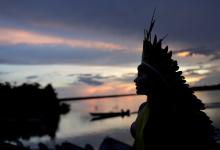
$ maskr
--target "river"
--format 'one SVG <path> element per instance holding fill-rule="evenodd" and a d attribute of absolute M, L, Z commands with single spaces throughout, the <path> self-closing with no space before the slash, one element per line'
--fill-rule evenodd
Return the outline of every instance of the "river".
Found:
<path fill-rule="evenodd" d="M 132 146 L 133 140 L 130 134 L 130 127 L 131 123 L 136 119 L 136 113 L 130 116 L 120 117 L 111 118 L 102 120 L 95 121 L 91 121 L 92 117 L 89 112 L 116 112 L 121 111 L 121 109 L 125 110 L 129 109 L 132 112 L 136 112 L 140 104 L 147 100 L 145 96 L 131 96 L 129 97 L 115 98 L 88 100 L 82 101 L 68 102 L 71 107 L 71 111 L 66 115 L 62 116 L 59 124 L 59 128 L 56 134 L 56 138 L 55 142 L 58 144 L 67 141 L 83 147 L 87 144 L 92 145 L 95 149 L 99 149 L 98 148 L 105 137 L 109 136 L 126 143 Z M 220 102 L 220 91 L 209 91 L 207 92 L 196 92 L 195 94 L 205 103 L 213 103 Z M 220 108 L 211 108 L 205 110 L 205 111 L 211 119 L 215 127 L 220 128 Z M 48 137 L 42 138 L 32 138 L 31 141 L 32 145 L 33 145 L 39 142 L 43 142 L 52 145 Z"/>

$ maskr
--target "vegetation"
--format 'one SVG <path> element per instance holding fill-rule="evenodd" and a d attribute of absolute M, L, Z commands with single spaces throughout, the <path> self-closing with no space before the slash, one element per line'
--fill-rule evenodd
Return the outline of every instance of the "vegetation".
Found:
<path fill-rule="evenodd" d="M 17 86 L 13 86 L 9 83 L 0 83 L 0 97 L 1 101 L 0 110 L 0 116 L 1 120 L 0 129 L 0 140 L 3 141 L 7 140 L 14 141 L 20 138 L 27 139 L 33 136 L 39 136 L 48 135 L 54 139 L 56 130 L 57 130 L 60 117 L 60 115 L 68 112 L 69 108 L 67 104 L 60 104 L 57 98 L 57 95 L 54 90 L 51 84 L 49 84 L 43 88 L 37 83 L 31 84 L 27 84 L 25 83 L 21 85 Z"/>

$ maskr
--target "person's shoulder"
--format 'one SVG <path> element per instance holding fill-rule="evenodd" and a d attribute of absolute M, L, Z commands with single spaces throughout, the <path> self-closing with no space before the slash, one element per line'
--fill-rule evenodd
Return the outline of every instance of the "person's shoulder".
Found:
<path fill-rule="evenodd" d="M 148 102 L 146 102 L 142 103 L 139 107 L 138 112 L 139 114 L 144 108 L 144 107 L 148 105 Z"/>

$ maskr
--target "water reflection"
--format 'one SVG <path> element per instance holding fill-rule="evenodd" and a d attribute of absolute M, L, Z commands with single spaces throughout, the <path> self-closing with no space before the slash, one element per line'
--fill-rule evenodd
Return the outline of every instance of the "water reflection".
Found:
<path fill-rule="evenodd" d="M 122 109 L 121 112 L 91 112 L 90 114 L 92 117 L 91 121 L 97 121 L 105 119 L 111 119 L 115 117 L 120 117 L 124 118 L 125 116 L 129 117 L 131 114 L 136 113 L 138 112 L 134 112 L 130 113 L 130 110 L 126 110 L 126 111 Z"/>
<path fill-rule="evenodd" d="M 145 101 L 146 97 L 130 97 L 123 100 L 119 98 L 102 100 L 97 100 L 77 102 L 69 102 L 70 106 L 71 104 L 71 109 L 70 113 L 65 116 L 62 117 L 61 120 L 58 132 L 57 133 L 57 138 L 64 138 L 68 137 L 81 135 L 85 134 L 89 134 L 95 132 L 101 132 L 105 130 L 113 129 L 117 128 L 128 127 L 133 120 L 133 116 L 129 117 L 120 118 L 114 118 L 106 120 L 102 120 L 95 122 L 91 122 L 91 117 L 89 113 L 90 112 L 102 112 L 119 111 L 122 109 L 130 109 L 130 111 L 136 111 L 141 103 Z"/>
<path fill-rule="evenodd" d="M 219 105 L 220 101 L 220 91 L 209 91 L 207 92 L 197 92 L 196 95 L 205 103 L 212 103 L 212 108 L 208 109 L 205 110 L 205 111 L 210 117 L 213 122 L 214 126 L 220 129 L 220 109 Z"/>
<path fill-rule="evenodd" d="M 89 112 L 102 112 L 119 111 L 122 109 L 130 109 L 130 111 L 137 111 L 139 105 L 145 101 L 147 97 L 141 96 L 136 96 L 132 97 L 110 99 L 96 100 L 91 100 L 79 102 L 68 102 L 71 106 L 71 112 L 67 115 L 62 117 L 57 135 L 57 141 L 60 142 L 65 140 L 69 140 L 74 143 L 77 143 L 83 146 L 88 143 L 95 147 L 98 147 L 105 136 L 110 136 L 120 140 L 126 143 L 131 144 L 133 143 L 133 139 L 131 138 L 129 130 L 131 124 L 136 117 L 136 115 L 132 115 L 128 117 L 121 118 L 121 117 L 104 120 L 102 120 L 95 122 L 90 122 L 91 117 Z M 211 91 L 207 92 L 196 92 L 196 94 L 204 103 L 208 103 L 219 102 L 220 92 L 218 91 Z M 220 114 L 220 109 L 217 108 L 213 109 L 207 109 L 205 110 L 211 118 L 213 120 L 214 124 L 217 128 L 220 128 L 220 116 L 217 114 Z"/>
<path fill-rule="evenodd" d="M 82 101 L 68 102 L 72 110 L 66 115 L 62 116 L 59 125 L 56 135 L 56 143 L 59 144 L 66 141 L 76 144 L 83 147 L 87 144 L 91 144 L 95 149 L 98 149 L 101 143 L 106 136 L 109 136 L 124 142 L 131 145 L 133 143 L 133 139 L 130 134 L 130 127 L 131 123 L 136 119 L 136 115 L 132 115 L 129 117 L 125 117 L 123 118 L 119 117 L 91 122 L 90 112 L 108 112 L 112 111 L 114 112 L 128 109 L 132 112 L 137 111 L 138 107 L 142 103 L 146 100 L 146 96 L 135 96 L 131 97 L 127 97 L 108 99 L 102 99 Z M 220 102 L 219 98 L 220 96 L 220 91 L 209 91 L 207 92 L 196 92 L 196 95 L 205 103 L 209 103 Z M 220 111 L 219 107 L 214 109 L 206 109 L 205 111 L 210 117 L 215 127 L 220 128 Z M 31 145 L 37 145 L 41 141 L 51 146 L 54 144 L 49 139 L 45 137 L 44 139 L 34 138 L 30 141 Z"/>

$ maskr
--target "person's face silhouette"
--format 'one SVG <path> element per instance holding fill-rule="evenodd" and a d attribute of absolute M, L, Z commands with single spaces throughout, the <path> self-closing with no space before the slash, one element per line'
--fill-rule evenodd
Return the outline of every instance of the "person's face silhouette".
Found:
<path fill-rule="evenodd" d="M 139 70 L 137 76 L 134 81 L 136 86 L 136 93 L 139 94 L 147 94 L 148 92 L 146 85 L 147 86 L 146 84 L 149 79 L 149 78 L 146 73 L 144 73 L 140 71 Z"/>
<path fill-rule="evenodd" d="M 142 64 L 140 65 L 139 65 L 137 69 L 138 69 L 138 73 L 137 76 L 134 81 L 136 85 L 136 93 L 142 95 L 147 95 L 151 93 L 154 88 L 154 84 L 156 83 L 156 79 L 155 81 L 156 76 L 152 74 L 152 72 L 149 68 Z"/>

